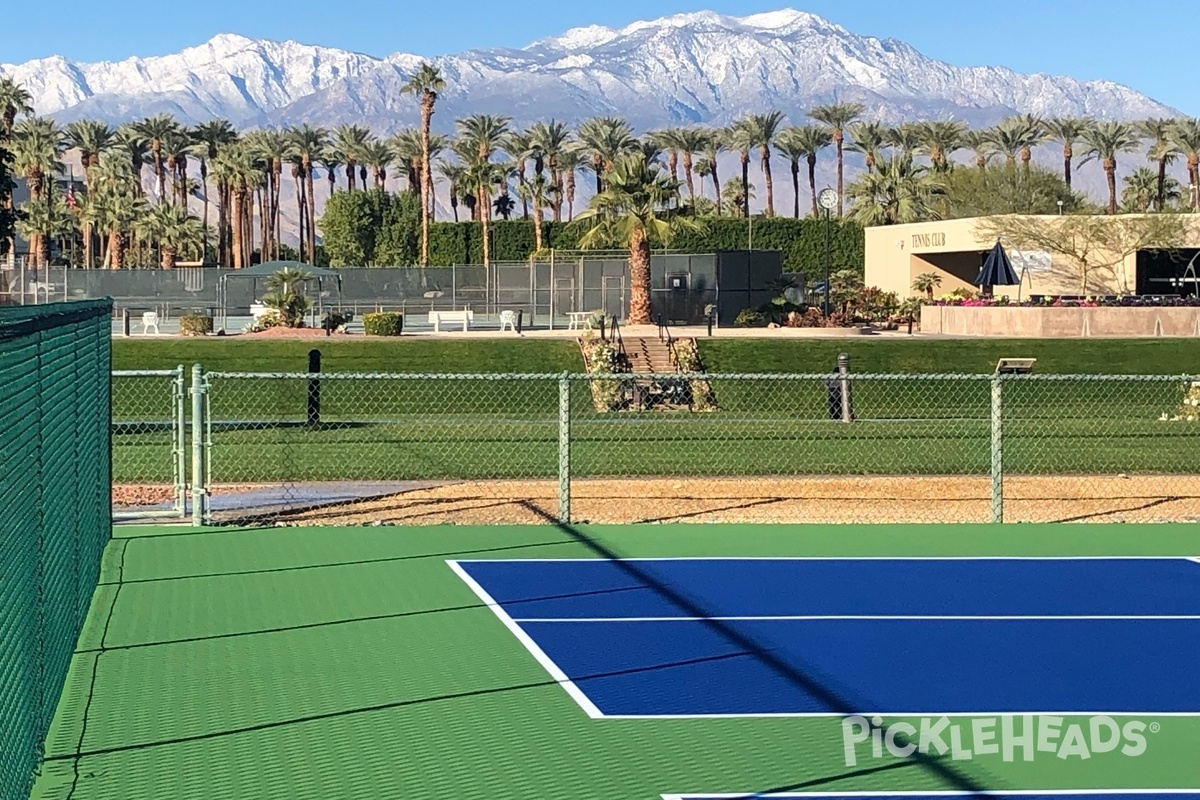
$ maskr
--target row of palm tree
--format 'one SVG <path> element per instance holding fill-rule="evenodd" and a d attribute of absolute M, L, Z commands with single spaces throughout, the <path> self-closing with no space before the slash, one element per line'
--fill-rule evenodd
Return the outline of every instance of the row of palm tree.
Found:
<path fill-rule="evenodd" d="M 1163 210 L 1182 193 L 1167 171 L 1175 159 L 1186 159 L 1192 208 L 1200 211 L 1200 119 L 1155 119 L 1131 123 L 1015 115 L 988 129 L 972 130 L 959 121 L 929 121 L 890 126 L 864 119 L 861 104 L 839 102 L 811 109 L 805 125 L 789 125 L 782 111 L 747 115 L 726 127 L 673 127 L 638 135 L 619 117 L 597 117 L 572 128 L 556 119 L 517 129 L 508 117 L 478 114 L 454 121 L 454 137 L 432 133 L 432 118 L 446 83 L 436 68 L 424 63 L 403 89 L 419 99 L 421 126 L 382 139 L 363 126 L 343 125 L 331 130 L 309 125 L 239 134 L 227 121 L 216 120 L 188 128 L 164 114 L 119 127 L 85 119 L 60 129 L 49 120 L 33 116 L 28 93 L 10 79 L 0 80 L 0 128 L 17 157 L 17 172 L 29 183 L 32 206 L 48 198 L 65 148 L 79 152 L 88 206 L 98 188 L 93 174 L 108 154 L 118 152 L 130 167 L 134 196 L 143 197 L 142 173 L 149 169 L 156 203 L 186 207 L 191 196 L 203 198 L 202 229 L 208 229 L 211 198 L 217 199 L 216 256 L 220 263 L 248 264 L 252 249 L 272 258 L 280 254 L 280 190 L 287 171 L 294 182 L 300 257 L 311 262 L 318 242 L 314 177 L 322 169 L 332 194 L 344 174 L 346 191 L 387 186 L 389 171 L 407 182 L 408 190 L 421 198 L 421 263 L 428 263 L 429 224 L 435 215 L 435 176 L 447 187 L 452 218 L 458 221 L 460 205 L 486 228 L 494 215 L 509 218 L 519 205 L 524 218 L 534 217 L 538 248 L 544 214 L 557 221 L 574 218 L 577 173 L 589 170 L 600 195 L 615 164 L 629 153 L 659 160 L 682 191 L 675 202 L 694 213 L 748 215 L 755 194 L 750 163 L 757 159 L 767 216 L 776 215 L 773 158 L 788 159 L 793 189 L 792 216 L 801 217 L 801 173 L 806 167 L 811 213 L 817 215 L 817 161 L 828 147 L 835 152 L 840 217 L 843 195 L 852 202 L 851 218 L 868 225 L 928 218 L 941 185 L 937 177 L 955 168 L 957 152 L 971 151 L 974 165 L 985 169 L 1001 156 L 1008 168 L 1029 170 L 1035 148 L 1055 141 L 1063 147 L 1063 179 L 1070 187 L 1075 167 L 1096 160 L 1106 173 L 1109 212 L 1118 212 L 1117 159 L 1146 147 L 1157 169 L 1155 190 L 1142 207 Z M 845 151 L 861 154 L 867 170 L 848 189 L 844 185 Z M 739 178 L 722 183 L 717 164 L 726 153 L 739 157 Z M 37 259 L 48 221 L 25 216 Z M 81 212 L 86 263 L 93 264 L 93 235 Z M 1145 195 L 1145 175 L 1138 171 L 1138 191 Z M 202 257 L 209 257 L 207 237 L 201 237 Z M 198 166 L 199 184 L 190 177 L 193 162 Z M 210 173 L 216 184 L 215 196 L 209 193 Z"/>

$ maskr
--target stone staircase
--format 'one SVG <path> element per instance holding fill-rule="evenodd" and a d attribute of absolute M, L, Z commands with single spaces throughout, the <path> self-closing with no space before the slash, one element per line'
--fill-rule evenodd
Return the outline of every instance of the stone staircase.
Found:
<path fill-rule="evenodd" d="M 668 345 L 656 337 L 626 340 L 626 352 L 630 361 L 631 372 L 638 374 L 665 374 L 678 372 Z"/>

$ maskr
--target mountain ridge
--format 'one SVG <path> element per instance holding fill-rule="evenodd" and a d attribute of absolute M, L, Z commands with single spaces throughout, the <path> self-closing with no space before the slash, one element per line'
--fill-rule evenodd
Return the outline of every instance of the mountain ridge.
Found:
<path fill-rule="evenodd" d="M 1082 81 L 1066 76 L 1018 73 L 1003 67 L 962 67 L 931 59 L 900 40 L 860 36 L 809 12 L 783 9 L 741 17 L 702 11 L 634 22 L 624 27 L 583 26 L 515 48 L 480 49 L 429 59 L 441 68 L 449 84 L 439 103 L 436 124 L 445 131 L 455 117 L 473 113 L 501 113 L 521 124 L 552 117 L 571 122 L 599 114 L 621 114 L 638 130 L 678 124 L 725 124 L 750 111 L 776 107 L 800 117 L 810 106 L 836 99 L 863 102 L 867 116 L 893 122 L 917 118 L 955 118 L 983 126 L 1015 112 L 1125 119 L 1176 115 L 1180 112 L 1113 81 Z M 398 91 L 424 57 L 404 52 L 382 57 L 291 41 L 258 40 L 228 32 L 174 54 L 87 64 L 53 56 L 16 65 L 0 63 L 0 74 L 20 80 L 32 94 L 36 111 L 61 119 L 96 118 L 117 123 L 156 113 L 170 113 L 189 123 L 222 116 L 243 127 L 358 122 L 385 134 L 417 121 L 416 103 Z"/>

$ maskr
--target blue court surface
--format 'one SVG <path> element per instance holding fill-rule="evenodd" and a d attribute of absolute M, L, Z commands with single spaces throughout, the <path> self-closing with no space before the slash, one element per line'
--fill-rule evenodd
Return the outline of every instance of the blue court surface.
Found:
<path fill-rule="evenodd" d="M 1200 560 L 1173 557 L 1023 558 L 925 558 L 533 560 L 450 561 L 450 565 L 588 714 L 600 718 L 756 716 L 1078 714 L 1190 716 L 1200 711 Z"/>

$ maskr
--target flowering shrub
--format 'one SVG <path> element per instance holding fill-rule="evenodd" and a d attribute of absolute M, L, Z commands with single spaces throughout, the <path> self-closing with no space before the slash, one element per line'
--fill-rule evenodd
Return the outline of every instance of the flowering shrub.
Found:
<path fill-rule="evenodd" d="M 703 366 L 694 340 L 686 339 L 684 340 L 675 340 L 672 345 L 676 365 L 680 372 L 696 374 L 703 371 Z M 717 407 L 715 397 L 709 381 L 701 379 L 689 381 L 689 387 L 691 399 L 691 409 L 695 411 L 715 411 Z"/>
<path fill-rule="evenodd" d="M 257 333 L 271 328 L 284 326 L 283 316 L 280 311 L 276 309 L 268 309 L 261 313 L 243 328 L 243 331 L 247 333 Z"/>
<path fill-rule="evenodd" d="M 1172 415 L 1165 413 L 1160 416 L 1160 421 L 1184 421 L 1193 422 L 1200 421 L 1200 381 L 1193 381 L 1185 391 L 1184 397 L 1176 413 Z"/>
<path fill-rule="evenodd" d="M 584 355 L 586 371 L 594 375 L 607 375 L 625 371 L 618 352 L 611 343 L 598 337 L 591 331 L 587 331 L 580 342 Z M 597 410 L 603 412 L 619 410 L 622 400 L 622 382 L 616 378 L 611 380 L 594 380 L 589 382 L 594 404 Z"/>
<path fill-rule="evenodd" d="M 1015 300 L 1005 295 L 990 297 L 944 295 L 935 299 L 932 305 L 939 306 L 970 307 L 1001 307 L 1005 306 L 1024 307 L 1200 307 L 1200 297 L 1127 296 L 1064 297 L 1058 296 L 1043 296 L 1035 300 L 1031 299 Z"/>

